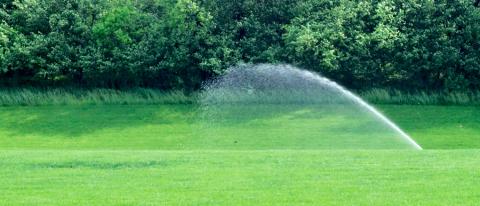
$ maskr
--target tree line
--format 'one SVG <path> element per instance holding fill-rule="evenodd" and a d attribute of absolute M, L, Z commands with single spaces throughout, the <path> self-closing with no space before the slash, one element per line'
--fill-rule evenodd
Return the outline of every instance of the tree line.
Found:
<path fill-rule="evenodd" d="M 289 63 L 320 73 L 354 89 L 365 89 L 381 87 L 405 90 L 434 90 L 439 91 L 480 90 L 480 9 L 476 0 L 282 0 L 241 0 L 235 1 L 213 0 L 7 0 L 0 0 L 0 86 L 16 87 L 21 86 L 58 86 L 122 88 L 141 87 L 193 90 L 198 89 L 203 81 L 220 74 L 228 67 L 240 62 L 251 63 Z"/>

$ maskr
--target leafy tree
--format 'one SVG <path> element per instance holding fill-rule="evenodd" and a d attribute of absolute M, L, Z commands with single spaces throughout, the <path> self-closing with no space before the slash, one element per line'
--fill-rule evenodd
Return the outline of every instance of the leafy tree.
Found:
<path fill-rule="evenodd" d="M 478 88 L 478 44 L 480 40 L 478 34 L 478 11 L 467 1 L 418 1 L 414 0 L 406 1 L 387 0 L 379 1 L 360 1 L 343 0 L 334 2 L 325 0 L 308 0 L 299 4 L 296 9 L 297 13 L 291 24 L 286 26 L 287 32 L 284 37 L 291 62 L 319 71 L 334 79 L 340 80 L 345 85 L 355 88 L 384 87 L 393 87 L 407 89 L 452 90 Z"/>
<path fill-rule="evenodd" d="M 214 50 L 216 46 L 216 39 L 211 34 L 212 20 L 212 16 L 198 5 L 197 3 L 191 0 L 179 0 L 168 14 L 164 25 L 160 25 L 158 29 L 164 36 L 164 40 L 159 47 L 164 48 L 165 53 L 162 56 L 162 60 L 159 66 L 177 75 L 177 84 L 189 88 L 198 88 L 202 80 L 219 70 L 221 65 L 221 61 Z"/>
<path fill-rule="evenodd" d="M 276 1 L 262 1 L 250 0 L 232 1 L 210 0 L 205 0 L 201 2 L 210 13 L 211 11 L 215 24 L 215 33 L 219 36 L 228 37 L 228 43 L 223 44 L 230 50 L 237 62 L 239 61 L 250 62 L 280 62 L 284 60 L 284 42 L 282 38 L 284 31 L 283 26 L 288 23 L 293 17 L 292 9 L 297 1 L 292 0 Z"/>
<path fill-rule="evenodd" d="M 370 1 L 348 0 L 305 0 L 263 1 L 249 0 L 231 1 L 209 0 L 53 0 L 0 0 L 0 85 L 15 86 L 70 86 L 124 88 L 129 87 L 152 87 L 164 89 L 183 89 L 191 91 L 199 88 L 202 81 L 222 73 L 227 67 L 240 62 L 292 63 L 324 74 L 351 88 L 364 89 L 375 87 L 393 87 L 406 90 L 422 89 L 427 90 L 480 90 L 480 10 L 477 3 L 470 0 L 376 0 Z"/>
<path fill-rule="evenodd" d="M 7 63 L 6 59 L 9 54 L 10 50 L 9 45 L 10 39 L 9 35 L 10 36 L 12 32 L 12 29 L 7 25 L 3 22 L 4 23 L 0 24 L 0 72 L 2 72 L 2 73 L 7 71 Z"/>
<path fill-rule="evenodd" d="M 94 56 L 86 59 L 90 60 L 95 64 L 88 65 L 86 73 L 93 83 L 97 79 L 96 85 L 120 88 L 139 84 L 139 75 L 144 68 L 140 67 L 134 67 L 131 65 L 143 58 L 148 58 L 146 53 L 142 51 L 144 43 L 145 37 L 151 29 L 155 20 L 153 16 L 139 11 L 134 7 L 128 6 L 122 6 L 111 10 L 105 13 L 95 24 L 92 29 L 92 32 L 96 45 L 90 48 Z"/>
<path fill-rule="evenodd" d="M 92 2 L 71 0 L 61 1 L 39 0 L 37 1 L 13 1 L 13 9 L 9 10 L 10 16 L 8 20 L 20 36 L 12 46 L 9 74 L 7 75 L 11 80 L 13 76 L 22 76 L 16 80 L 18 84 L 32 83 L 51 84 L 55 85 L 62 84 L 67 84 L 75 79 L 75 77 L 82 69 L 79 63 L 79 55 L 90 40 L 90 25 L 93 20 L 83 15 L 89 15 L 85 11 L 92 7 Z"/>
<path fill-rule="evenodd" d="M 366 1 L 358 2 L 347 0 L 333 2 L 329 1 L 307 1 L 299 5 L 297 9 L 299 13 L 292 23 L 286 27 L 288 31 L 284 37 L 293 61 L 308 68 L 319 71 L 352 87 L 358 88 L 363 85 L 374 86 L 398 77 L 398 72 L 394 69 L 390 58 L 396 47 L 398 47 L 405 38 L 398 30 L 398 26 L 401 22 L 392 3 L 387 1 L 377 2 L 370 2 Z"/>
<path fill-rule="evenodd" d="M 445 0 L 432 2 L 424 0 L 420 7 L 416 1 L 409 1 L 400 5 L 404 6 L 405 20 L 405 25 L 403 31 L 407 37 L 407 40 L 403 46 L 398 48 L 399 52 L 397 61 L 395 65 L 397 69 L 404 70 L 408 76 L 409 81 L 401 82 L 411 88 L 418 88 L 440 90 L 449 90 L 478 89 L 480 77 L 479 57 L 480 29 L 480 11 L 472 6 L 470 1 L 450 1 Z"/>

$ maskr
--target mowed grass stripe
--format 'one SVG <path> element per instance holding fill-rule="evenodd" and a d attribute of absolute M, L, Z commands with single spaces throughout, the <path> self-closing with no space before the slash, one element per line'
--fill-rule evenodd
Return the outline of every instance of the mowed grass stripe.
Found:
<path fill-rule="evenodd" d="M 431 106 L 391 105 L 378 105 L 377 107 L 405 131 L 418 143 L 425 149 L 471 149 L 480 148 L 480 106 Z"/>
<path fill-rule="evenodd" d="M 253 119 L 243 123 L 241 115 L 234 127 L 226 127 L 211 133 L 199 129 L 198 120 L 195 114 L 199 108 L 194 105 L 66 105 L 62 106 L 0 107 L 0 149 L 78 149 L 82 150 L 99 149 L 146 149 L 157 150 L 224 149 L 246 150 L 265 149 L 321 149 L 323 139 L 314 137 L 317 133 L 333 137 L 341 135 L 353 138 L 364 128 L 363 136 L 368 138 L 369 129 L 352 121 L 348 116 L 328 117 L 330 121 L 323 121 L 332 125 L 317 125 L 326 116 L 319 113 L 293 111 L 283 114 L 273 109 L 259 121 Z M 457 149 L 480 148 L 480 108 L 475 106 L 444 106 L 378 105 L 379 109 L 409 134 L 425 149 Z M 284 126 L 296 121 L 294 129 Z M 349 132 L 350 127 L 355 129 Z"/>
<path fill-rule="evenodd" d="M 295 204 L 344 205 L 475 205 L 480 201 L 480 150 L 411 151 L 353 150 L 348 151 L 336 150 L 310 151 L 287 150 L 267 151 L 96 151 L 43 151 L 14 150 L 0 152 L 0 205 L 192 205 L 290 205 Z"/>

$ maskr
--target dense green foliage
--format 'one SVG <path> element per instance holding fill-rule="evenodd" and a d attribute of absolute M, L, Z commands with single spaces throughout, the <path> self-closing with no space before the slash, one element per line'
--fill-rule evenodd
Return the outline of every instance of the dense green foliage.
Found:
<path fill-rule="evenodd" d="M 2 0 L 0 8 L 0 86 L 68 86 L 116 88 L 147 87 L 193 90 L 199 88 L 202 81 L 223 72 L 228 66 L 242 62 L 290 63 L 322 73 L 350 88 L 361 89 L 376 87 L 389 87 L 404 90 L 480 90 L 480 11 L 472 0 L 378 0 L 364 1 L 348 0 L 332 1 L 326 0 L 238 1 L 200 0 L 142 0 L 138 1 L 82 0 Z"/>
<path fill-rule="evenodd" d="M 480 11 L 472 6 L 470 1 L 431 1 L 427 0 L 389 1 L 358 1 L 344 0 L 340 1 L 310 1 L 301 4 L 297 9 L 299 13 L 287 27 L 286 40 L 291 45 L 293 60 L 305 66 L 327 74 L 340 80 L 355 88 L 366 86 L 391 86 L 401 89 L 445 89 L 449 90 L 468 89 L 477 89 L 480 75 L 479 65 L 480 49 Z"/>

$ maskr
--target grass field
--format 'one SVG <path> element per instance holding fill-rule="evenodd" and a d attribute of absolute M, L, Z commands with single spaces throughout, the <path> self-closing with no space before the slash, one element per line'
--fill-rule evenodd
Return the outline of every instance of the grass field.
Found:
<path fill-rule="evenodd" d="M 295 126 L 300 128 L 283 128 L 287 122 L 295 120 L 291 116 L 279 114 L 276 110 L 270 114 L 261 114 L 262 117 L 271 116 L 268 120 L 247 123 L 241 122 L 234 127 L 228 127 L 210 136 L 200 129 L 195 114 L 197 107 L 190 105 L 92 105 L 68 106 L 30 106 L 0 107 L 0 148 L 5 149 L 121 149 L 175 150 L 188 149 L 239 149 L 243 150 L 258 149 L 314 149 L 323 148 L 322 139 L 316 138 L 302 138 L 302 136 L 311 137 L 325 129 L 320 123 L 329 123 L 325 127 L 332 127 L 342 123 L 341 129 L 350 126 L 355 128 L 354 122 L 348 121 L 349 117 L 343 118 L 329 118 L 335 121 L 324 122 L 318 121 L 314 117 L 322 118 L 321 114 L 311 112 L 295 116 L 302 119 Z M 480 108 L 473 106 L 416 106 L 380 105 L 379 109 L 396 122 L 426 149 L 461 149 L 480 148 Z M 368 138 L 368 132 L 375 135 L 371 130 L 363 125 L 358 125 L 359 129 L 345 132 L 335 130 L 329 131 L 323 136 L 346 135 L 354 136 L 356 132 Z M 267 124 L 267 122 L 274 122 L 259 128 L 269 131 L 256 130 L 255 125 Z M 259 137 L 252 136 L 246 130 L 255 130 Z M 319 131 L 311 130 L 315 127 L 320 127 Z M 239 121 L 248 121 L 239 117 Z M 289 113 L 297 114 L 295 110 Z"/>
<path fill-rule="evenodd" d="M 315 140 L 289 142 L 285 139 L 276 139 L 277 146 L 286 141 L 283 147 L 270 148 L 265 144 L 256 144 L 263 139 L 255 140 L 241 139 L 236 143 L 230 139 L 226 142 L 198 140 L 194 122 L 195 105 L 67 105 L 63 106 L 14 106 L 0 107 L 0 205 L 243 205 L 290 205 L 294 204 L 353 205 L 476 205 L 480 199 L 480 108 L 473 106 L 434 106 L 378 105 L 379 109 L 398 124 L 426 150 L 315 150 Z M 275 140 L 273 135 L 264 139 Z M 294 130 L 282 132 L 299 133 Z"/>
<path fill-rule="evenodd" d="M 1 162 L 0 177 L 1 205 L 219 205 L 284 205 L 305 204 L 328 205 L 476 205 L 480 199 L 480 163 L 479 150 L 428 151 L 383 151 L 379 150 L 363 151 L 318 150 L 314 151 L 299 150 L 253 151 L 48 151 L 27 151 L 18 150 L 0 152 Z"/>

